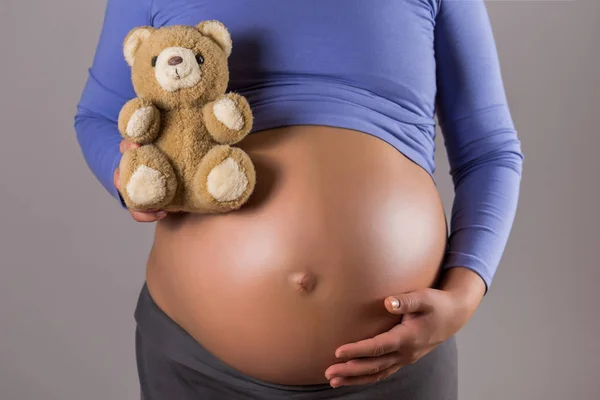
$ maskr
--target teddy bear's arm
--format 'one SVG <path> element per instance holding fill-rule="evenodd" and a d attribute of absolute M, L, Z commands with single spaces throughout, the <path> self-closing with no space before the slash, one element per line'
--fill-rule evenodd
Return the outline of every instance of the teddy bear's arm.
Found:
<path fill-rule="evenodd" d="M 160 111 L 149 101 L 138 98 L 134 98 L 126 103 L 121 110 L 118 121 L 119 131 L 123 137 L 135 143 L 142 144 L 147 144 L 153 142 L 159 136 L 160 122 Z"/>
<path fill-rule="evenodd" d="M 249 104 L 245 98 L 235 93 L 227 93 L 214 101 L 207 104 L 203 107 L 203 115 L 205 124 L 208 131 L 215 141 L 222 144 L 235 144 L 242 140 L 252 129 L 253 118 Z"/>

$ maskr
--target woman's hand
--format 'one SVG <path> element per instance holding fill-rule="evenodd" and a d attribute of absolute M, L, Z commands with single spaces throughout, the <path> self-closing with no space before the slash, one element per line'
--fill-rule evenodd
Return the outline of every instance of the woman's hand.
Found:
<path fill-rule="evenodd" d="M 141 222 L 154 222 L 164 218 L 168 215 L 163 210 L 140 211 L 128 209 L 134 220 Z M 137 148 L 141 146 L 126 139 L 120 142 L 120 151 L 122 154 L 129 149 Z M 117 190 L 121 191 L 120 184 L 119 169 L 118 166 L 114 173 L 114 184 Z"/>
<path fill-rule="evenodd" d="M 485 291 L 485 284 L 475 273 L 465 268 L 453 268 L 448 271 L 444 284 L 441 289 L 426 289 L 387 298 L 383 301 L 387 311 L 396 315 L 403 315 L 402 322 L 390 330 L 375 337 L 339 347 L 336 352 L 336 357 L 342 362 L 333 365 L 326 370 L 325 375 L 332 387 L 367 384 L 374 383 L 391 375 L 404 366 L 414 363 L 460 330 L 466 323 L 474 312 Z"/>

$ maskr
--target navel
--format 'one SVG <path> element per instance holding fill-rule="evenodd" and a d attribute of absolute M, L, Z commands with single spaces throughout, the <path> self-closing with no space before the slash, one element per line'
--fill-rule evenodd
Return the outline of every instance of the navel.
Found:
<path fill-rule="evenodd" d="M 289 280 L 292 285 L 296 291 L 303 293 L 309 293 L 313 291 L 316 286 L 317 280 L 316 276 L 310 273 L 302 272 L 297 272 L 299 273 L 294 273 L 289 276 Z"/>

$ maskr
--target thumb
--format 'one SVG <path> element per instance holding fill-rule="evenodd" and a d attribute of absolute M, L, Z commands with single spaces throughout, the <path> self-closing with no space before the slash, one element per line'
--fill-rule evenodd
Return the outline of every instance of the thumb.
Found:
<path fill-rule="evenodd" d="M 113 179 L 113 183 L 117 190 L 120 190 L 120 173 L 119 168 L 117 168 L 114 173 Z"/>
<path fill-rule="evenodd" d="M 429 300 L 428 292 L 424 290 L 417 291 L 386 298 L 385 303 L 386 309 L 391 313 L 396 315 L 423 312 L 429 312 L 433 308 Z"/>

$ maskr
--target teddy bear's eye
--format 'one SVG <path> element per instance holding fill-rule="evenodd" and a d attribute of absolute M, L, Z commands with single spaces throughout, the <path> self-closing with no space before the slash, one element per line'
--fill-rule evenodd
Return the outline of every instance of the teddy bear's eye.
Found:
<path fill-rule="evenodd" d="M 198 63 L 198 64 L 202 64 L 204 63 L 204 59 L 202 55 L 201 54 L 197 54 L 199 55 L 196 55 L 196 59 Z"/>
<path fill-rule="evenodd" d="M 156 55 L 154 58 L 153 56 L 151 63 L 152 63 L 152 67 L 155 67 L 157 62 L 157 58 L 158 58 Z"/>

